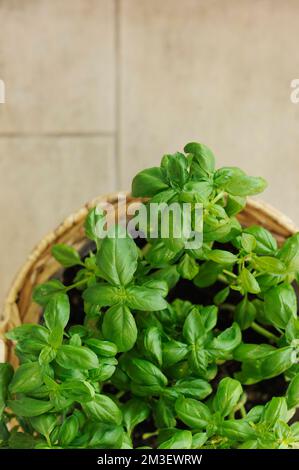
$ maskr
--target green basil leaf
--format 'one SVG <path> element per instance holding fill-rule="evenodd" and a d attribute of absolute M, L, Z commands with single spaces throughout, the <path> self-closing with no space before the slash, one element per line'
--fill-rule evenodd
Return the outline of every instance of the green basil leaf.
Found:
<path fill-rule="evenodd" d="M 128 307 L 118 304 L 117 305 L 110 307 L 108 311 L 104 315 L 102 327 L 103 334 L 105 338 L 111 341 L 116 345 L 119 352 L 127 351 L 131 349 L 134 345 L 136 341 L 137 337 L 137 329 L 134 317 L 133 316 Z"/>
<path fill-rule="evenodd" d="M 240 177 L 244 176 L 246 174 L 240 168 L 236 167 L 222 167 L 215 172 L 214 177 L 214 184 L 219 187 L 225 189 L 227 184 L 234 180 L 236 180 Z"/>
<path fill-rule="evenodd" d="M 184 360 L 180 362 L 171 366 L 167 369 L 167 375 L 172 379 L 180 379 L 188 376 L 190 370 L 190 366 L 188 360 Z"/>
<path fill-rule="evenodd" d="M 237 256 L 228 251 L 215 249 L 216 250 L 212 250 L 209 252 L 207 254 L 208 259 L 217 263 L 221 265 L 230 265 L 234 264 L 237 260 Z"/>
<path fill-rule="evenodd" d="M 235 374 L 236 378 L 241 382 L 245 384 L 253 384 L 263 380 L 275 377 L 288 370 L 297 361 L 296 357 L 296 353 L 292 347 L 288 347 L 277 349 L 266 351 L 265 345 L 260 345 L 259 349 L 256 344 L 252 346 L 256 346 L 256 354 L 254 354 L 255 347 L 253 347 L 252 353 L 248 352 L 252 359 L 243 362 L 241 372 Z M 237 349 L 238 361 L 242 355 Z M 242 350 L 244 345 L 241 345 L 238 349 Z M 259 356 L 257 361 L 255 356 Z"/>
<path fill-rule="evenodd" d="M 256 177 L 248 176 L 243 172 L 240 169 L 231 167 L 231 168 L 228 167 L 218 170 L 215 175 L 215 183 L 217 184 L 230 194 L 234 196 L 239 196 L 243 197 L 245 196 L 254 195 L 264 191 L 267 186 L 267 182 L 261 177 Z"/>
<path fill-rule="evenodd" d="M 192 435 L 192 449 L 200 449 L 205 444 L 208 439 L 207 433 L 201 432 L 200 433 L 196 433 Z"/>
<path fill-rule="evenodd" d="M 284 275 L 278 275 L 263 273 L 264 274 L 260 273 L 258 275 L 258 281 L 261 291 L 265 292 L 266 291 L 270 288 L 276 286 L 281 282 L 284 280 Z"/>
<path fill-rule="evenodd" d="M 291 347 L 285 347 L 272 352 L 261 360 L 261 371 L 262 377 L 266 378 L 270 378 L 278 375 L 282 373 L 293 365 L 297 362 L 296 355 L 296 351 Z"/>
<path fill-rule="evenodd" d="M 45 346 L 41 351 L 39 357 L 39 364 L 42 365 L 48 364 L 54 360 L 56 356 L 57 352 L 53 347 L 49 346 Z"/>
<path fill-rule="evenodd" d="M 217 322 L 218 308 L 214 305 L 211 305 L 203 307 L 200 309 L 200 313 L 204 326 L 204 327 L 207 332 L 210 331 L 216 326 Z"/>
<path fill-rule="evenodd" d="M 52 403 L 49 401 L 44 401 L 26 397 L 22 397 L 22 398 L 14 400 L 8 400 L 7 405 L 17 416 L 28 417 L 33 417 L 41 415 L 48 412 L 52 409 Z"/>
<path fill-rule="evenodd" d="M 123 410 L 123 416 L 124 424 L 130 436 L 135 427 L 140 423 L 146 420 L 149 416 L 150 412 L 150 408 L 148 404 L 142 400 L 134 398 L 125 403 Z"/>
<path fill-rule="evenodd" d="M 202 429 L 206 428 L 211 421 L 212 417 L 211 412 L 208 407 L 204 404 L 191 398 L 179 397 L 175 404 L 175 409 L 180 420 L 188 426 L 195 429 Z"/>
<path fill-rule="evenodd" d="M 146 169 L 140 172 L 133 178 L 132 185 L 132 197 L 150 197 L 164 190 L 168 189 L 168 185 L 165 183 L 162 170 L 158 167 L 154 167 Z"/>
<path fill-rule="evenodd" d="M 203 238 L 204 242 L 208 242 L 217 241 L 222 243 L 226 243 L 231 242 L 241 233 L 242 229 L 241 225 L 236 218 L 227 219 L 225 224 L 223 220 L 219 221 L 218 219 L 214 220 L 210 218 L 206 217 L 203 234 Z"/>
<path fill-rule="evenodd" d="M 192 345 L 191 353 L 188 358 L 190 366 L 194 373 L 200 376 L 201 377 L 206 378 L 207 371 L 209 362 L 209 358 L 208 353 L 206 350 L 202 349 L 201 343 L 198 347 L 195 343 L 195 345 Z"/>
<path fill-rule="evenodd" d="M 133 358 L 128 365 L 128 369 L 127 372 L 131 380 L 141 385 L 152 386 L 165 387 L 168 382 L 167 378 L 160 370 L 157 366 L 148 361 L 143 359 Z"/>
<path fill-rule="evenodd" d="M 46 309 L 45 307 L 44 317 L 46 325 L 50 330 L 54 330 L 57 326 L 62 330 L 65 328 L 69 320 L 70 312 L 70 308 L 69 299 L 67 295 L 63 293 L 60 293 L 53 296 L 52 297 L 47 304 Z"/>
<path fill-rule="evenodd" d="M 88 214 L 85 220 L 84 226 L 86 237 L 96 242 L 98 242 L 98 238 L 102 231 L 105 219 L 104 211 L 101 208 L 97 206 L 97 207 L 91 209 Z"/>
<path fill-rule="evenodd" d="M 161 162 L 161 166 L 166 173 L 166 177 L 170 184 L 174 188 L 182 188 L 188 179 L 189 176 L 188 171 L 188 163 L 186 158 L 184 154 L 178 152 L 172 155 L 164 155 Z"/>
<path fill-rule="evenodd" d="M 103 239 L 99 250 L 96 257 L 98 267 L 103 278 L 110 283 L 117 286 L 124 286 L 130 283 L 137 268 L 138 250 L 136 245 L 130 236 L 128 236 L 124 228 L 120 226 L 112 227 L 113 232 L 109 233 L 107 237 Z"/>
<path fill-rule="evenodd" d="M 88 376 L 88 370 L 84 370 L 76 368 L 70 369 L 65 368 L 62 366 L 60 366 L 56 361 L 51 364 L 52 368 L 53 367 L 55 374 L 59 380 L 63 380 L 62 381 L 70 379 L 76 379 L 85 380 Z"/>
<path fill-rule="evenodd" d="M 173 206 L 170 211 L 168 206 L 163 208 L 160 219 L 159 231 L 160 231 L 164 246 L 175 254 L 179 256 L 180 252 L 184 249 L 186 243 L 189 239 L 193 237 L 192 226 L 191 213 L 183 210 L 182 204 L 177 204 L 177 206 Z M 202 220 L 195 220 L 200 224 Z M 200 228 L 201 231 L 201 225 Z"/>
<path fill-rule="evenodd" d="M 263 413 L 264 407 L 263 405 L 256 405 L 248 411 L 246 418 L 245 418 L 248 422 L 257 423 L 259 422 Z"/>
<path fill-rule="evenodd" d="M 168 305 L 166 301 L 162 296 L 160 292 L 156 290 L 149 287 L 141 286 L 133 286 L 127 288 L 126 291 L 128 296 L 127 298 L 127 302 L 130 308 L 138 310 L 153 311 L 166 309 Z"/>
<path fill-rule="evenodd" d="M 104 382 L 111 378 L 114 373 L 116 369 L 116 366 L 117 362 L 116 360 L 116 364 L 112 364 L 109 362 L 101 362 L 99 367 L 97 369 L 93 369 L 89 371 L 89 377 L 91 381 L 96 382 Z M 106 361 L 112 358 L 108 358 L 104 361 Z"/>
<path fill-rule="evenodd" d="M 234 441 L 241 442 L 247 441 L 247 440 L 256 438 L 256 432 L 252 426 L 246 421 L 242 420 L 225 420 L 218 429 L 220 435 L 225 437 Z"/>
<path fill-rule="evenodd" d="M 172 288 L 176 285 L 179 280 L 180 277 L 177 271 L 176 266 L 169 266 L 164 268 L 157 270 L 151 274 L 150 273 L 150 278 L 151 278 L 160 282 L 161 281 L 166 282 L 168 287 L 168 290 Z"/>
<path fill-rule="evenodd" d="M 181 430 L 183 431 L 177 431 L 167 440 L 160 444 L 158 448 L 161 449 L 191 449 L 192 445 L 192 434 L 190 431 L 186 430 L 185 431 Z"/>
<path fill-rule="evenodd" d="M 249 253 L 253 252 L 256 246 L 256 241 L 254 236 L 245 232 L 241 235 L 241 245 L 244 250 L 248 253 Z"/>
<path fill-rule="evenodd" d="M 85 344 L 98 355 L 100 356 L 107 357 L 114 357 L 117 353 L 117 346 L 113 343 L 109 341 L 96 339 L 97 338 L 90 338 L 85 341 Z"/>
<path fill-rule="evenodd" d="M 165 297 L 168 293 L 168 285 L 166 281 L 161 279 L 161 280 L 151 278 L 149 279 L 144 281 L 142 285 L 142 287 L 144 287 L 155 290 L 158 293 L 163 297 Z"/>
<path fill-rule="evenodd" d="M 299 271 L 299 234 L 296 233 L 285 241 L 283 245 L 280 249 L 278 253 L 279 258 L 287 267 L 288 272 L 294 272 L 294 273 Z"/>
<path fill-rule="evenodd" d="M 75 380 L 69 379 L 71 380 L 67 380 L 60 385 L 60 391 L 66 398 L 70 398 L 72 401 L 76 401 L 80 403 L 85 403 L 90 401 L 94 399 L 95 395 L 95 391 L 91 384 L 86 381 L 80 380 Z"/>
<path fill-rule="evenodd" d="M 216 394 L 213 401 L 213 407 L 215 411 L 220 413 L 224 417 L 229 415 L 234 409 L 238 403 L 242 394 L 242 386 L 237 380 L 227 377 L 223 379 L 219 383 Z"/>
<path fill-rule="evenodd" d="M 159 241 L 150 246 L 149 250 L 146 252 L 145 257 L 148 262 L 153 266 L 159 268 L 163 268 L 169 264 L 176 257 L 176 253 L 167 247 L 164 242 L 165 240 L 161 241 Z"/>
<path fill-rule="evenodd" d="M 76 369 L 83 370 L 97 368 L 99 365 L 98 359 L 95 353 L 89 349 L 83 346 L 79 347 L 70 345 L 63 345 L 57 350 L 56 360 L 58 364 L 66 369 Z"/>
<path fill-rule="evenodd" d="M 177 264 L 177 269 L 180 275 L 185 279 L 187 279 L 192 280 L 198 273 L 199 269 L 198 265 L 194 259 L 192 258 L 187 254 L 185 254 L 181 259 L 178 265 Z"/>
<path fill-rule="evenodd" d="M 238 446 L 238 449 L 258 449 L 260 445 L 260 441 L 256 439 L 250 439 L 252 440 L 248 440 Z M 268 448 L 271 448 L 271 445 L 272 443 L 269 444 Z M 267 447 L 263 447 L 263 448 L 267 448 Z"/>
<path fill-rule="evenodd" d="M 208 287 L 216 282 L 219 274 L 221 273 L 223 268 L 216 263 L 212 261 L 208 261 L 199 266 L 199 271 L 198 273 L 194 279 L 194 284 L 198 287 L 203 288 Z"/>
<path fill-rule="evenodd" d="M 63 339 L 63 334 L 64 334 L 63 330 L 60 325 L 57 324 L 51 331 L 49 337 L 48 342 L 51 347 L 56 350 L 62 345 Z M 70 344 L 72 344 L 72 343 L 70 340 Z"/>
<path fill-rule="evenodd" d="M 207 381 L 197 378 L 187 377 L 189 378 L 178 380 L 172 388 L 176 393 L 184 395 L 184 397 L 189 398 L 195 398 L 201 400 L 205 398 L 212 393 L 212 387 Z"/>
<path fill-rule="evenodd" d="M 262 299 L 255 298 L 252 302 L 254 305 L 256 309 L 256 320 L 261 323 L 264 324 L 268 324 L 268 322 L 265 315 L 265 310 L 264 305 L 265 307 L 264 301 L 260 300 Z"/>
<path fill-rule="evenodd" d="M 287 324 L 285 331 L 285 337 L 288 343 L 290 344 L 292 343 L 296 343 L 299 338 L 299 320 L 298 316 L 297 318 L 292 317 Z"/>
<path fill-rule="evenodd" d="M 293 423 L 290 427 L 292 436 L 294 437 L 294 438 L 298 443 L 299 437 L 299 422 L 297 422 Z"/>
<path fill-rule="evenodd" d="M 288 408 L 294 408 L 299 406 L 299 373 L 294 376 L 289 385 L 286 393 L 287 399 Z"/>
<path fill-rule="evenodd" d="M 16 341 L 20 341 L 33 339 L 36 341 L 45 345 L 47 344 L 49 336 L 49 331 L 44 327 L 40 325 L 31 324 L 27 323 L 14 328 L 5 334 L 5 337 L 11 340 Z"/>
<path fill-rule="evenodd" d="M 57 423 L 57 418 L 58 417 L 53 414 L 44 414 L 39 416 L 33 417 L 30 419 L 30 423 L 36 431 L 46 437 L 50 437 L 49 436 L 53 430 Z"/>
<path fill-rule="evenodd" d="M 253 302 L 249 301 L 247 297 L 244 297 L 237 305 L 235 309 L 234 316 L 235 321 L 237 322 L 241 329 L 242 330 L 244 330 L 250 327 L 255 318 L 256 314 L 256 308 Z"/>
<path fill-rule="evenodd" d="M 78 419 L 76 415 L 73 415 L 66 417 L 61 426 L 59 430 L 59 436 L 58 434 L 59 443 L 64 447 L 66 447 L 75 439 L 79 432 L 79 423 Z"/>
<path fill-rule="evenodd" d="M 168 342 L 163 344 L 163 366 L 167 368 L 181 361 L 185 358 L 188 353 L 188 349 L 187 345 L 178 341 L 172 340 Z"/>
<path fill-rule="evenodd" d="M 84 291 L 83 295 L 83 299 L 87 302 L 93 305 L 97 305 L 99 309 L 100 308 L 106 306 L 111 306 L 115 304 L 119 301 L 119 297 L 120 289 L 106 284 L 95 284 L 90 286 Z"/>
<path fill-rule="evenodd" d="M 92 437 L 89 442 L 88 447 L 92 448 L 101 449 L 118 449 L 122 448 L 122 444 L 124 439 L 124 432 L 121 426 L 110 425 L 106 424 L 96 428 L 92 433 Z"/>
<path fill-rule="evenodd" d="M 30 362 L 19 366 L 16 371 L 10 384 L 9 389 L 11 393 L 27 393 L 34 390 L 39 387 L 43 384 L 42 369 L 38 362 Z"/>
<path fill-rule="evenodd" d="M 154 406 L 154 419 L 155 423 L 158 428 L 170 428 L 175 426 L 176 425 L 176 421 L 175 417 L 174 408 L 171 402 L 166 400 L 164 397 L 160 397 L 158 401 L 157 400 Z"/>
<path fill-rule="evenodd" d="M 23 432 L 18 432 L 15 430 L 13 430 L 10 436 L 8 441 L 9 445 L 9 448 L 14 449 L 34 449 L 38 442 L 38 440 L 31 435 L 31 434 Z"/>
<path fill-rule="evenodd" d="M 210 208 L 210 215 L 219 219 L 220 220 L 226 219 L 227 215 L 225 210 L 223 206 L 219 204 L 215 203 L 217 204 L 213 204 Z"/>
<path fill-rule="evenodd" d="M 260 287 L 255 277 L 247 268 L 243 268 L 239 277 L 239 281 L 245 293 L 249 293 L 256 294 L 260 292 Z"/>
<path fill-rule="evenodd" d="M 74 400 L 70 399 L 72 398 L 67 398 L 62 394 L 58 391 L 54 392 L 49 393 L 50 401 L 53 405 L 55 412 L 59 412 L 63 411 L 70 408 L 73 403 Z"/>
<path fill-rule="evenodd" d="M 172 189 L 174 188 L 171 188 L 164 190 L 154 195 L 151 199 L 151 203 L 167 203 L 171 202 L 171 200 L 177 197 L 177 190 Z"/>
<path fill-rule="evenodd" d="M 77 251 L 71 246 L 64 244 L 57 244 L 52 247 L 52 248 L 51 252 L 53 256 L 62 266 L 67 267 L 76 266 L 74 265 L 82 264 L 81 259 Z"/>
<path fill-rule="evenodd" d="M 88 328 L 82 325 L 72 325 L 68 330 L 68 332 L 71 336 L 76 335 L 77 335 L 82 339 L 90 336 L 90 332 Z"/>
<path fill-rule="evenodd" d="M 127 433 L 123 433 L 122 443 L 121 445 L 121 449 L 133 449 L 133 445 L 132 441 L 130 437 Z"/>
<path fill-rule="evenodd" d="M 175 299 L 172 303 L 170 307 L 172 314 L 169 324 L 177 323 L 182 324 L 186 319 L 186 318 L 191 311 L 193 307 L 193 305 L 191 302 L 179 299 Z"/>
<path fill-rule="evenodd" d="M 297 318 L 297 303 L 296 296 L 294 290 L 292 286 L 283 284 L 272 288 L 267 291 L 264 296 L 265 302 L 265 312 L 268 322 L 278 328 L 284 329 L 291 318 Z"/>
<path fill-rule="evenodd" d="M 244 197 L 228 195 L 225 209 L 228 216 L 232 217 L 236 215 L 244 209 L 246 205 L 246 198 Z"/>
<path fill-rule="evenodd" d="M 220 237 L 218 237 L 220 242 L 223 243 L 233 242 L 234 239 L 240 235 L 242 231 L 242 227 L 240 223 L 236 217 L 231 217 L 233 218 L 228 219 L 228 222 L 226 222 L 225 226 L 228 226 L 229 230 L 227 234 L 224 234 Z"/>
<path fill-rule="evenodd" d="M 253 251 L 259 255 L 272 255 L 277 249 L 277 243 L 275 239 L 271 233 L 267 230 L 260 226 L 254 225 L 245 229 L 244 232 L 254 236 L 256 241 L 256 245 Z"/>
<path fill-rule="evenodd" d="M 193 155 L 191 166 L 191 173 L 195 176 L 201 176 L 206 173 L 208 174 L 213 172 L 215 168 L 215 158 L 213 152 L 205 145 L 200 143 L 192 142 L 187 144 L 184 148 L 184 152 Z"/>
<path fill-rule="evenodd" d="M 14 373 L 13 367 L 10 364 L 6 363 L 0 363 L 0 419 L 5 406 L 8 394 L 8 388 Z"/>
<path fill-rule="evenodd" d="M 0 421 L 0 438 L 1 446 L 4 447 L 8 442 L 11 434 L 8 430 L 6 423 L 5 423 L 2 421 Z"/>
<path fill-rule="evenodd" d="M 192 310 L 187 317 L 184 323 L 183 328 L 183 335 L 186 340 L 189 344 L 193 344 L 198 340 L 203 337 L 206 333 L 201 315 L 195 306 Z"/>
<path fill-rule="evenodd" d="M 44 283 L 36 286 L 33 291 L 33 300 L 37 303 L 44 307 L 45 307 L 54 294 L 55 295 L 59 293 L 64 293 L 66 289 L 66 287 L 58 280 L 54 279 Z"/>
<path fill-rule="evenodd" d="M 286 400 L 284 397 L 273 397 L 265 406 L 261 420 L 265 423 L 271 428 L 276 424 L 278 420 L 286 421 L 288 412 Z"/>
<path fill-rule="evenodd" d="M 153 385 L 143 385 L 132 382 L 130 388 L 131 393 L 135 396 L 138 397 L 146 397 L 150 398 L 151 397 L 160 396 L 163 390 L 160 385 L 157 384 Z"/>
<path fill-rule="evenodd" d="M 43 349 L 44 345 L 44 343 L 38 342 L 35 340 L 25 340 L 18 342 L 18 343 L 15 348 L 15 352 L 21 363 L 30 362 L 34 362 L 37 360 L 39 352 Z"/>
<path fill-rule="evenodd" d="M 255 361 L 264 357 L 268 356 L 272 352 L 277 350 L 274 347 L 268 344 L 259 344 L 241 343 L 234 351 L 234 359 L 241 362 L 246 361 L 254 360 Z"/>
<path fill-rule="evenodd" d="M 160 366 L 162 365 L 162 349 L 161 334 L 159 328 L 158 328 L 154 326 L 153 327 L 147 328 L 144 333 L 144 347 L 147 353 L 149 354 L 150 358 Z"/>
<path fill-rule="evenodd" d="M 82 405 L 84 410 L 89 417 L 93 420 L 99 421 L 102 423 L 120 425 L 122 421 L 122 415 L 121 411 L 113 400 L 107 396 L 102 394 L 96 394 L 96 395 L 93 401 L 90 401 Z"/>
<path fill-rule="evenodd" d="M 155 312 L 155 315 L 151 312 L 142 312 L 140 311 L 135 313 L 135 318 L 137 326 L 140 331 L 149 327 L 154 326 L 158 327 L 159 329 L 163 329 L 161 321 L 157 317 L 159 316 L 160 312 Z M 166 311 L 162 311 L 163 313 Z"/>
<path fill-rule="evenodd" d="M 232 326 L 228 328 L 222 332 L 216 337 L 212 340 L 211 347 L 213 349 L 217 349 L 221 352 L 233 351 L 236 347 L 240 344 L 242 337 L 239 325 L 235 322 L 233 322 Z"/>
<path fill-rule="evenodd" d="M 213 187 L 211 183 L 207 181 L 188 181 L 184 186 L 180 194 L 179 198 L 181 202 L 196 203 L 206 203 L 213 190 Z"/>
<path fill-rule="evenodd" d="M 274 274 L 282 274 L 286 272 L 286 266 L 278 259 L 273 257 L 267 256 L 262 256 L 254 259 L 254 262 L 253 262 L 255 269 L 262 272 Z"/>
<path fill-rule="evenodd" d="M 69 344 L 75 346 L 80 347 L 82 345 L 82 341 L 80 335 L 78 334 L 72 334 L 69 340 Z"/>
<path fill-rule="evenodd" d="M 230 288 L 228 287 L 226 287 L 221 290 L 217 292 L 218 293 L 214 296 L 213 300 L 215 304 L 215 305 L 219 305 L 225 302 L 230 293 Z"/>

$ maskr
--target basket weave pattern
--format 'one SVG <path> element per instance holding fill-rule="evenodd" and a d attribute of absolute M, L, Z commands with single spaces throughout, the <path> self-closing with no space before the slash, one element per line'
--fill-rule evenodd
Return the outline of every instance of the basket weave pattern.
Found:
<path fill-rule="evenodd" d="M 13 351 L 13 343 L 4 339 L 4 334 L 12 328 L 24 323 L 38 323 L 42 311 L 39 306 L 32 302 L 32 291 L 35 286 L 48 280 L 60 270 L 60 266 L 52 256 L 51 251 L 52 246 L 57 243 L 65 243 L 78 249 L 82 248 L 87 241 L 84 232 L 84 222 L 89 210 L 100 203 L 109 203 L 116 207 L 118 200 L 116 192 L 95 199 L 87 204 L 76 213 L 71 215 L 54 231 L 44 237 L 30 255 L 15 279 L 6 299 L 3 312 L 0 318 L 0 362 L 8 361 L 15 365 L 17 361 Z M 267 204 L 249 198 L 246 207 L 237 217 L 243 226 L 258 224 L 271 231 L 280 245 L 288 237 L 297 231 L 293 223 L 285 216 Z M 126 204 L 117 206 L 117 216 L 120 221 L 126 214 Z M 127 196 L 127 204 L 140 201 Z M 109 218 L 109 208 L 107 204 L 108 216 Z"/>

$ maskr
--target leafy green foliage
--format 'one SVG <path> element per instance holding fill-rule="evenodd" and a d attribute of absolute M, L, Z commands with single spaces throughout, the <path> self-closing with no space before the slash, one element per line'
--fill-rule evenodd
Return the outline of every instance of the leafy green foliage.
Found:
<path fill-rule="evenodd" d="M 85 221 L 85 235 L 94 242 L 95 249 L 83 259 L 73 247 L 61 244 L 52 247 L 53 257 L 65 268 L 75 267 L 77 273 L 72 284 L 66 285 L 54 278 L 36 287 L 32 298 L 44 309 L 40 325 L 23 324 L 8 332 L 7 339 L 14 342 L 20 365 L 15 371 L 9 364 L 0 364 L 0 446 L 14 448 L 76 448 L 123 449 L 154 446 L 163 449 L 236 448 L 293 448 L 299 445 L 299 423 L 288 424 L 299 406 L 299 325 L 295 284 L 299 279 L 299 234 L 292 235 L 280 248 L 271 233 L 261 226 L 242 227 L 235 217 L 246 205 L 246 196 L 260 193 L 267 185 L 262 178 L 249 176 L 237 167 L 216 168 L 213 152 L 203 144 L 193 142 L 186 145 L 183 152 L 163 156 L 160 166 L 144 170 L 133 178 L 132 196 L 149 198 L 148 202 L 203 203 L 203 246 L 199 249 L 186 250 L 183 238 L 153 239 L 151 231 L 145 246 L 140 250 L 124 228 L 115 225 L 104 239 L 105 213 L 99 208 L 91 209 Z M 85 315 L 83 324 L 70 326 L 74 307 L 70 302 L 70 293 L 74 288 L 81 297 Z M 250 399 L 261 382 L 268 386 L 267 401 L 252 407 Z M 271 380 L 277 377 L 286 381 L 285 396 L 275 396 Z M 11 428 L 11 419 L 20 425 Z"/>

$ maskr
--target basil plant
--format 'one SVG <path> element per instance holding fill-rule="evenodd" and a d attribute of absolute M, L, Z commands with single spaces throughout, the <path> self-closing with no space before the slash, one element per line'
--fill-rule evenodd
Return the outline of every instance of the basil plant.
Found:
<path fill-rule="evenodd" d="M 0 364 L 0 445 L 4 448 L 72 448 L 121 449 L 144 448 L 177 449 L 233 448 L 250 449 L 282 449 L 299 447 L 299 423 L 295 416 L 299 403 L 299 326 L 296 291 L 299 278 L 299 234 L 294 234 L 280 247 L 271 233 L 261 226 L 242 227 L 236 216 L 245 207 L 246 197 L 260 193 L 267 185 L 262 178 L 249 176 L 237 167 L 215 168 L 215 158 L 210 149 L 200 143 L 188 143 L 183 152 L 164 156 L 159 167 L 149 168 L 137 174 L 132 183 L 132 197 L 144 198 L 146 207 L 152 202 L 191 204 L 191 220 L 196 230 L 194 212 L 197 202 L 202 206 L 202 243 L 199 248 L 189 249 L 182 238 L 161 237 L 161 219 L 156 239 L 149 230 L 146 239 L 134 239 L 123 227 L 115 227 L 115 236 L 98 237 L 97 225 L 105 215 L 92 208 L 85 222 L 85 229 L 91 248 L 87 256 L 81 256 L 73 247 L 60 244 L 53 247 L 52 254 L 70 276 L 51 279 L 35 288 L 32 299 L 42 307 L 43 315 L 40 324 L 23 324 L 8 332 L 7 339 L 14 342 L 19 364 L 15 371 L 9 363 Z"/>

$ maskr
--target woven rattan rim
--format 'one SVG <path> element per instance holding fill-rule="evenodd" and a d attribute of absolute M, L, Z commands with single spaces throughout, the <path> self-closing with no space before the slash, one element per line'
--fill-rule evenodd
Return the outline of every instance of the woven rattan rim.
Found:
<path fill-rule="evenodd" d="M 0 317 L 0 362 L 7 360 L 15 363 L 12 351 L 12 345 L 4 340 L 4 333 L 15 326 L 25 323 L 39 321 L 40 309 L 31 302 L 31 294 L 34 286 L 49 279 L 60 267 L 51 255 L 51 247 L 56 243 L 67 243 L 79 248 L 86 242 L 83 227 L 84 221 L 89 210 L 100 203 L 117 204 L 119 193 L 111 193 L 96 198 L 86 204 L 77 212 L 69 216 L 52 232 L 45 236 L 30 254 L 14 280 L 6 298 L 2 315 Z M 246 207 L 238 217 L 243 225 L 259 224 L 270 230 L 280 243 L 298 230 L 292 221 L 280 212 L 264 202 L 249 198 Z M 138 200 L 127 194 L 127 204 Z"/>

